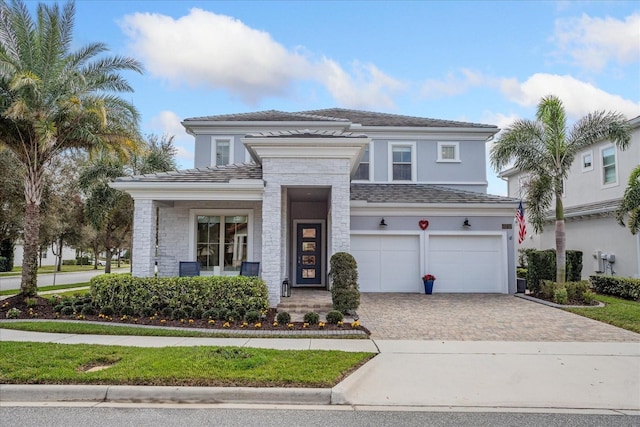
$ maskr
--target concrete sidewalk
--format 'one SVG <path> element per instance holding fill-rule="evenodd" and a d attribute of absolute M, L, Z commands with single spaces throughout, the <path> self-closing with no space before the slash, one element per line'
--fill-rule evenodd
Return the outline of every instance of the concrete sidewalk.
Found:
<path fill-rule="evenodd" d="M 377 356 L 332 389 L 264 389 L 197 387 L 75 386 L 0 385 L 0 401 L 79 401 L 233 403 L 313 404 L 335 404 L 339 405 L 450 408 L 523 408 L 527 409 L 544 408 L 579 410 L 589 409 L 615 411 L 640 415 L 640 343 L 580 342 L 513 342 L 445 341 L 314 339 L 198 338 L 106 336 L 34 333 L 0 329 L 0 341 L 37 341 L 63 343 L 84 343 L 157 347 L 161 346 L 226 345 L 297 350 L 314 349 L 380 352 Z"/>

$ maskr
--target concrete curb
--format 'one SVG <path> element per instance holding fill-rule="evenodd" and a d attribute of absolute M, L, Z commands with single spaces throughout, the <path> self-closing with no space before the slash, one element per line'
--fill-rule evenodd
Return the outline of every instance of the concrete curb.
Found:
<path fill-rule="evenodd" d="M 39 402 L 104 402 L 137 403 L 218 403 L 282 404 L 305 405 L 326 405 L 331 403 L 331 389 L 319 388 L 261 388 L 239 387 L 182 387 L 160 386 L 123 386 L 101 385 L 26 385 L 0 384 L 0 402 L 20 402 L 24 401 Z"/>

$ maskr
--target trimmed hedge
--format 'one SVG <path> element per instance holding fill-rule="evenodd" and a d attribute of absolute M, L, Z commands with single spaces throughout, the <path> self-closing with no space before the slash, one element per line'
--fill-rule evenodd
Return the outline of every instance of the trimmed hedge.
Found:
<path fill-rule="evenodd" d="M 526 277 L 528 289 L 535 294 L 541 293 L 542 280 L 547 280 L 556 281 L 556 252 L 554 248 L 542 251 L 526 251 L 527 261 L 527 273 Z M 581 280 L 581 274 L 583 266 L 582 261 L 583 253 L 580 251 L 566 250 L 566 282 L 577 282 Z"/>
<path fill-rule="evenodd" d="M 9 268 L 10 264 L 9 259 L 5 257 L 0 257 L 0 272 L 4 272 L 11 271 L 12 268 Z"/>
<path fill-rule="evenodd" d="M 360 295 L 358 281 L 358 274 L 357 263 L 355 259 L 351 254 L 344 252 L 336 252 L 330 259 L 330 271 L 329 275 L 332 280 L 331 294 L 332 293 L 333 308 L 345 314 L 358 308 L 360 304 Z"/>
<path fill-rule="evenodd" d="M 593 288 L 593 289 L 600 294 L 610 295 L 632 300 L 640 301 L 640 279 L 628 278 L 612 276 L 594 275 L 589 277 Z"/>
<path fill-rule="evenodd" d="M 188 307 L 197 306 L 204 311 L 214 309 L 227 311 L 242 307 L 248 310 L 262 311 L 268 308 L 268 293 L 267 288 L 263 280 L 256 277 L 234 276 L 161 277 L 133 277 L 128 274 L 104 274 L 93 277 L 90 282 L 90 289 L 94 304 L 99 309 L 107 306 L 112 307 L 117 314 L 125 307 L 130 307 L 138 315 L 142 313 L 151 311 L 160 312 L 165 309 L 176 310 L 184 310 Z"/>

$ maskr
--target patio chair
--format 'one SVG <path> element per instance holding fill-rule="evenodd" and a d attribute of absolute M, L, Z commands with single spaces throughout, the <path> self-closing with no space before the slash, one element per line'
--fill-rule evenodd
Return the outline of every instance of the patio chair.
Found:
<path fill-rule="evenodd" d="M 194 262 L 190 261 L 179 261 L 179 277 L 197 276 L 201 275 L 200 274 L 200 263 L 197 261 Z"/>
<path fill-rule="evenodd" d="M 241 265 L 240 272 L 239 274 L 242 276 L 259 276 L 260 262 L 249 262 L 243 261 Z"/>

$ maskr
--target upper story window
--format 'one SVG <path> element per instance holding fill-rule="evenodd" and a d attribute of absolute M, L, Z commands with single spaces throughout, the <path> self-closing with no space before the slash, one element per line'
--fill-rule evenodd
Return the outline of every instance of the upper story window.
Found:
<path fill-rule="evenodd" d="M 522 198 L 526 198 L 530 180 L 530 176 L 527 174 L 518 177 L 518 192 L 517 197 Z"/>
<path fill-rule="evenodd" d="M 438 155 L 437 162 L 460 162 L 459 153 L 459 142 L 438 142 Z"/>
<path fill-rule="evenodd" d="M 211 164 L 214 166 L 218 166 L 225 165 L 233 163 L 233 154 L 231 140 L 230 138 L 222 138 L 212 137 L 212 160 Z"/>
<path fill-rule="evenodd" d="M 371 170 L 370 166 L 371 162 L 370 145 L 366 145 L 365 152 L 357 169 L 352 180 L 369 181 L 370 179 L 370 170 Z"/>
<path fill-rule="evenodd" d="M 391 161 L 389 177 L 389 181 L 415 181 L 416 171 L 416 166 L 414 158 L 415 154 L 415 143 L 401 143 L 397 144 L 390 144 L 390 157 Z"/>
<path fill-rule="evenodd" d="M 616 156 L 616 152 L 614 146 L 604 147 L 601 151 L 602 165 L 602 175 L 603 179 L 602 182 L 605 186 L 609 185 L 613 185 L 617 184 Z"/>
<path fill-rule="evenodd" d="M 582 170 L 584 172 L 593 170 L 593 154 L 592 150 L 582 154 L 581 158 Z"/>

